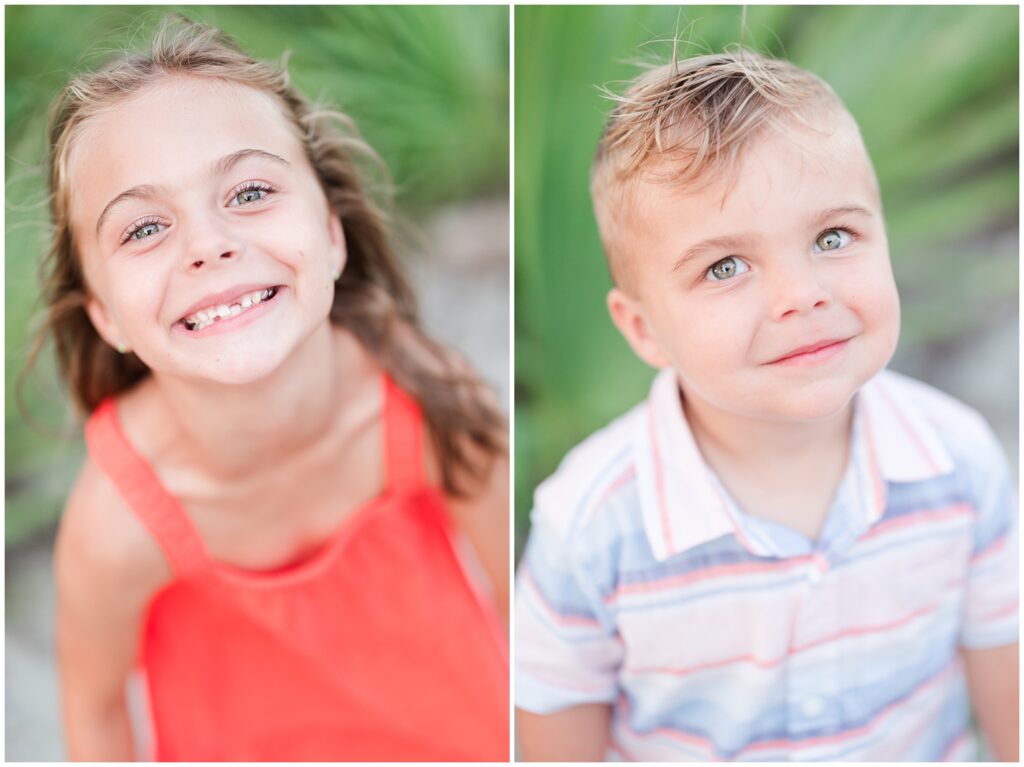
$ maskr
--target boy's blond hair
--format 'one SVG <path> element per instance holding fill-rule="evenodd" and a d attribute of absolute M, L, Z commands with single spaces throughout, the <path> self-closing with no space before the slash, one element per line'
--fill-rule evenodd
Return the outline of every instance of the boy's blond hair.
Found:
<path fill-rule="evenodd" d="M 787 61 L 772 59 L 738 47 L 723 53 L 676 60 L 638 76 L 621 96 L 609 93 L 618 103 L 605 124 L 591 170 L 591 194 L 612 277 L 620 287 L 631 287 L 632 260 L 624 258 L 620 234 L 635 207 L 635 191 L 640 179 L 667 181 L 685 185 L 707 184 L 735 166 L 740 153 L 767 127 L 800 124 L 810 128 L 809 115 L 845 113 L 845 107 L 831 88 L 821 79 Z"/>

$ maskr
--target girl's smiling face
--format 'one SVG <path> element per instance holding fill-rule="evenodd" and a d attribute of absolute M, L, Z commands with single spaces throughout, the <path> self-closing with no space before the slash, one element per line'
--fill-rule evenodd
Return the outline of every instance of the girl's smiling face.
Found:
<path fill-rule="evenodd" d="M 735 175 L 697 190 L 679 190 L 666 183 L 641 182 L 628 241 L 638 282 L 630 295 L 617 288 L 608 296 L 613 318 L 639 355 L 652 365 L 675 367 L 685 395 L 694 405 L 745 417 L 770 420 L 816 420 L 840 413 L 861 385 L 886 365 L 895 350 L 899 331 L 899 307 L 876 182 L 852 118 L 846 118 L 831 135 L 802 130 L 761 136 L 742 156 Z"/>
<path fill-rule="evenodd" d="M 248 87 L 194 77 L 169 76 L 85 123 L 74 143 L 68 164 L 72 231 L 90 290 L 87 310 L 100 335 L 113 346 L 124 343 L 155 373 L 236 384 L 258 380 L 272 371 L 328 318 L 334 294 L 334 276 L 344 266 L 345 248 L 341 224 L 333 214 L 293 126 L 272 96 Z"/>

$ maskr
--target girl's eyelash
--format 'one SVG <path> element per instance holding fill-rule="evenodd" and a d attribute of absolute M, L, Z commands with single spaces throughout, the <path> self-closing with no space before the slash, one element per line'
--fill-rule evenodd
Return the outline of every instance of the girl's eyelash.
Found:
<path fill-rule="evenodd" d="M 132 223 L 123 235 L 119 244 L 125 244 L 140 230 L 145 227 L 150 225 L 162 223 L 160 219 L 153 217 L 147 217 Z"/>
<path fill-rule="evenodd" d="M 257 180 L 250 180 L 241 183 L 232 189 L 228 196 L 229 202 L 242 193 L 248 191 L 262 191 L 268 194 L 275 192 L 276 188 L 265 182 Z M 139 231 L 147 226 L 162 223 L 160 219 L 155 217 L 146 217 L 132 223 L 123 235 L 120 241 L 122 245 L 128 242 Z"/>
<path fill-rule="evenodd" d="M 269 194 L 277 191 L 275 187 L 263 181 L 257 180 L 248 180 L 238 185 L 232 189 L 228 196 L 228 202 L 232 200 L 238 195 L 247 191 L 263 191 Z"/>

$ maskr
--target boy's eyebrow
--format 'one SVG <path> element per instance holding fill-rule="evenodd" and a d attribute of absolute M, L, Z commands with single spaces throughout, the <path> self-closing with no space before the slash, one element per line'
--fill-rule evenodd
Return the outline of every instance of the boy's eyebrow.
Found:
<path fill-rule="evenodd" d="M 214 162 L 213 170 L 215 175 L 221 175 L 229 171 L 242 160 L 252 157 L 269 160 L 286 166 L 291 165 L 288 161 L 277 155 L 263 150 L 249 148 L 234 152 Z M 107 203 L 97 220 L 96 231 L 97 237 L 104 222 L 111 209 L 122 202 L 132 199 L 143 199 L 156 197 L 162 188 L 148 184 L 142 184 L 131 188 L 119 194 Z"/>
<path fill-rule="evenodd" d="M 688 262 L 708 251 L 724 251 L 753 241 L 756 242 L 762 239 L 758 234 L 745 234 L 743 235 L 727 235 L 710 238 L 699 242 L 687 249 L 673 264 L 672 271 L 676 271 Z"/>
<path fill-rule="evenodd" d="M 856 214 L 871 217 L 871 212 L 865 207 L 854 205 L 845 206 L 830 208 L 820 212 L 814 217 L 815 223 L 820 223 L 837 216 L 852 214 Z"/>
<path fill-rule="evenodd" d="M 721 251 L 744 245 L 753 242 L 760 242 L 763 238 L 757 234 L 739 234 L 719 236 L 703 240 L 688 248 L 673 264 L 672 271 L 676 271 L 689 261 L 708 251 Z M 812 215 L 809 220 L 816 224 L 823 224 L 837 216 L 855 214 L 871 217 L 871 213 L 867 208 L 856 205 L 847 205 L 827 209 Z"/>

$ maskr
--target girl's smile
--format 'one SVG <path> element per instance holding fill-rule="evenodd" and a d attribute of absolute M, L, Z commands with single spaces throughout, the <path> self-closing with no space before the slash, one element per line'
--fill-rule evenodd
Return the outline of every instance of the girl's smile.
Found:
<path fill-rule="evenodd" d="M 194 338 L 203 338 L 233 331 L 263 316 L 275 306 L 280 295 L 284 289 L 283 286 L 271 286 L 264 288 L 234 288 L 216 295 L 209 296 L 198 303 L 199 309 L 190 309 L 187 315 L 173 325 L 175 329 L 182 329 Z"/>

